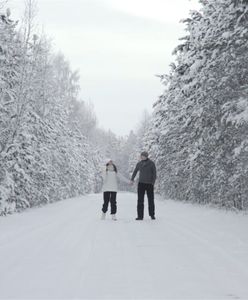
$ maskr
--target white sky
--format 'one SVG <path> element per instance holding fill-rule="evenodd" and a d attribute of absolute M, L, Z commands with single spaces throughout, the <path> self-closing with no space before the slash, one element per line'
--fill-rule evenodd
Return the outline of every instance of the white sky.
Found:
<path fill-rule="evenodd" d="M 198 0 L 38 0 L 38 13 L 37 22 L 44 27 L 46 34 L 52 38 L 54 49 L 63 52 L 71 64 L 72 68 L 80 70 L 82 95 L 83 100 L 93 102 L 100 126 L 121 135 L 126 134 L 138 124 L 144 110 L 152 111 L 152 105 L 163 91 L 163 87 L 155 74 L 162 74 L 168 72 L 168 67 L 173 58 L 171 52 L 178 43 L 178 39 L 184 35 L 183 26 L 179 21 L 183 18 L 187 18 L 189 10 L 199 8 Z M 12 10 L 12 19 L 19 19 L 24 8 L 24 0 L 10 0 L 8 5 Z"/>

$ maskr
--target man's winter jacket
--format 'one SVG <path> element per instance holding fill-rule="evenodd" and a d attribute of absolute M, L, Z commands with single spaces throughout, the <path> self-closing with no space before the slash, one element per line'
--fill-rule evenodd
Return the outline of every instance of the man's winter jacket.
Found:
<path fill-rule="evenodd" d="M 133 181 L 135 178 L 138 171 L 139 173 L 139 181 L 140 183 L 153 184 L 153 185 L 155 184 L 156 176 L 156 167 L 154 162 L 148 158 L 149 159 L 143 160 L 142 160 L 138 163 L 137 164 L 132 176 L 131 180 Z"/>

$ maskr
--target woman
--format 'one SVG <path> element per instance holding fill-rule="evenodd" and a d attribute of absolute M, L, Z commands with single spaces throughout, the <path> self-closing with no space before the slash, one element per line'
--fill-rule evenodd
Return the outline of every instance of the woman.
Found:
<path fill-rule="evenodd" d="M 104 172 L 103 194 L 103 199 L 104 201 L 102 209 L 102 220 L 104 220 L 106 216 L 106 212 L 108 211 L 108 206 L 110 201 L 111 207 L 111 211 L 112 219 L 116 221 L 116 217 L 117 205 L 116 201 L 117 191 L 117 169 L 112 160 L 109 160 L 106 165 L 106 169 Z"/>

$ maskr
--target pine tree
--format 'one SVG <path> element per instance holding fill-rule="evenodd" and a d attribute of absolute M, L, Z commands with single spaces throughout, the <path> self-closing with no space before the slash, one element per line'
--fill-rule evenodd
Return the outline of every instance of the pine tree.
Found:
<path fill-rule="evenodd" d="M 0 143 L 1 147 L 0 154 L 1 171 L 0 176 L 0 214 L 5 214 L 31 207 L 100 190 L 101 181 L 100 170 L 100 164 L 101 156 L 85 132 L 89 132 L 95 128 L 95 122 L 88 122 L 93 119 L 90 110 L 84 109 L 74 120 L 72 116 L 79 104 L 79 74 L 72 71 L 69 64 L 61 54 L 54 55 L 45 36 L 39 38 L 36 34 L 32 34 L 32 14 L 26 14 L 28 18 L 26 24 L 21 33 L 17 33 L 16 23 L 9 21 L 9 12 L 1 18 L 0 28 L 0 49 L 1 53 L 0 86 L 1 91 L 0 108 Z M 33 11 L 31 0 L 28 3 L 28 9 Z"/>
<path fill-rule="evenodd" d="M 161 77 L 167 88 L 156 104 L 153 119 L 154 126 L 149 130 L 153 133 L 153 141 L 156 141 L 156 147 L 152 146 L 157 162 L 160 176 L 159 189 L 164 195 L 182 200 L 190 200 L 202 203 L 217 203 L 224 206 L 242 209 L 247 206 L 246 188 L 247 168 L 244 158 L 247 153 L 247 101 L 246 97 L 247 85 L 247 73 L 248 69 L 246 65 L 247 57 L 247 1 L 217 0 L 219 1 L 201 1 L 203 9 L 199 12 L 192 12 L 190 18 L 185 20 L 187 35 L 182 39 L 183 43 L 178 46 L 174 52 L 177 56 L 176 63 L 171 64 L 171 73 Z"/>

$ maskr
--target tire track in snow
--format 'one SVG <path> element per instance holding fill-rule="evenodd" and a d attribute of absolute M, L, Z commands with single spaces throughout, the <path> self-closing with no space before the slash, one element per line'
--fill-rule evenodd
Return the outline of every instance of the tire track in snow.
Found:
<path fill-rule="evenodd" d="M 6 265 L 5 267 L 8 271 L 8 273 L 2 274 L 0 286 L 5 287 L 4 282 L 11 282 L 13 277 L 22 279 L 22 273 L 28 271 L 27 268 L 23 269 L 25 263 L 32 268 L 32 265 L 36 265 L 38 260 L 45 259 L 51 259 L 50 262 L 56 259 L 56 253 L 52 253 L 56 245 L 61 245 L 65 237 L 70 235 L 72 228 L 71 224 L 75 224 L 78 221 L 75 218 L 75 211 L 77 212 L 81 206 L 84 212 L 88 210 L 91 206 L 91 203 L 87 203 L 87 207 L 84 202 L 80 202 L 71 209 L 72 210 L 65 215 L 57 212 L 53 221 L 47 223 L 43 226 L 39 225 L 39 227 L 27 232 L 24 237 L 2 246 L 1 252 L 2 251 L 13 253 L 13 249 L 19 249 L 20 253 L 16 252 L 17 255 L 13 257 L 8 257 L 8 259 L 1 262 L 1 266 Z M 51 253 L 55 254 L 55 258 L 51 258 Z M 40 242 L 39 237 L 42 237 L 42 242 Z M 41 268 L 46 268 L 45 264 Z M 45 217 L 43 221 L 47 221 Z M 22 256 L 24 252 L 26 256 Z M 71 253 L 71 257 L 73 257 L 73 253 Z M 37 272 L 41 272 L 41 270 L 37 270 Z"/>

